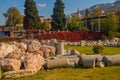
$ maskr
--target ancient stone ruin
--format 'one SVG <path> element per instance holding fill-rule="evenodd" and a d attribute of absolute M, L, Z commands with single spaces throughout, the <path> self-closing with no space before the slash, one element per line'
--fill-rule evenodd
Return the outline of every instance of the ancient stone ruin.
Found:
<path fill-rule="evenodd" d="M 32 75 L 36 74 L 39 70 L 44 69 L 49 69 L 60 68 L 71 67 L 76 68 L 74 67 L 79 67 L 79 65 L 83 65 L 83 67 L 87 68 L 102 67 L 116 65 L 120 65 L 120 55 L 107 55 L 97 54 L 93 55 L 79 54 L 81 53 L 76 50 L 72 49 L 64 49 L 64 46 L 66 43 L 67 42 L 59 41 L 53 39 L 48 41 L 28 40 L 24 40 L 20 42 L 16 42 L 2 43 L 0 45 L 0 68 L 4 73 L 2 74 L 2 78 L 12 78 L 21 77 L 25 76 Z M 83 47 L 86 43 L 87 42 L 83 41 L 82 45 Z M 103 44 L 101 43 L 103 42 L 99 41 L 99 45 Z M 77 44 L 78 43 L 74 44 L 77 45 Z"/>

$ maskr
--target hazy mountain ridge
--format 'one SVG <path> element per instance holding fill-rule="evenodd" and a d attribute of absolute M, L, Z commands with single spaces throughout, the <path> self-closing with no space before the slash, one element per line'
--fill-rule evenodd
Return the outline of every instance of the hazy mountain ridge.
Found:
<path fill-rule="evenodd" d="M 120 1 L 115 1 L 117 2 L 103 4 L 98 4 L 93 6 L 89 8 L 87 8 L 90 13 L 93 9 L 97 8 L 101 9 L 105 11 L 105 13 L 109 11 L 114 11 L 120 8 Z M 84 10 L 80 10 L 81 15 L 83 15 L 84 17 L 85 13 L 85 8 Z M 75 15 L 76 13 L 77 12 L 70 14 L 71 15 Z"/>

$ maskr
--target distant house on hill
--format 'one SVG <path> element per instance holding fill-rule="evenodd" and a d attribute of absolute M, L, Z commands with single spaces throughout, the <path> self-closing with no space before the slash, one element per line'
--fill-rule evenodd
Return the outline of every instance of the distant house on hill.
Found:
<path fill-rule="evenodd" d="M 80 11 L 78 7 L 77 12 L 74 13 L 66 16 L 67 20 L 68 20 L 74 17 L 78 17 L 82 19 L 83 17 L 83 16 Z"/>
<path fill-rule="evenodd" d="M 39 18 L 42 23 L 46 21 L 48 21 L 50 24 L 52 20 L 52 18 L 47 18 L 47 20 L 44 16 L 40 16 Z"/>

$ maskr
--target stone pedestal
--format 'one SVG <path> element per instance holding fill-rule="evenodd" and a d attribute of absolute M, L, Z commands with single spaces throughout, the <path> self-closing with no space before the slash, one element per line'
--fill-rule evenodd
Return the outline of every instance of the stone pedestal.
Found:
<path fill-rule="evenodd" d="M 58 42 L 56 47 L 57 49 L 57 55 L 64 55 L 64 42 Z"/>

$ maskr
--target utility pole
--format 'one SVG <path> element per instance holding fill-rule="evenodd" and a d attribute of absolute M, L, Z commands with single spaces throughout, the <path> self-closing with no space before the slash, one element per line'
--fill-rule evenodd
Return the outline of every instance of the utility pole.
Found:
<path fill-rule="evenodd" d="M 93 31 L 94 24 L 93 20 L 93 16 L 92 19 L 92 26 L 91 30 Z"/>
<path fill-rule="evenodd" d="M 98 16 L 98 32 L 102 31 L 99 29 L 101 28 L 100 21 L 100 16 Z"/>

